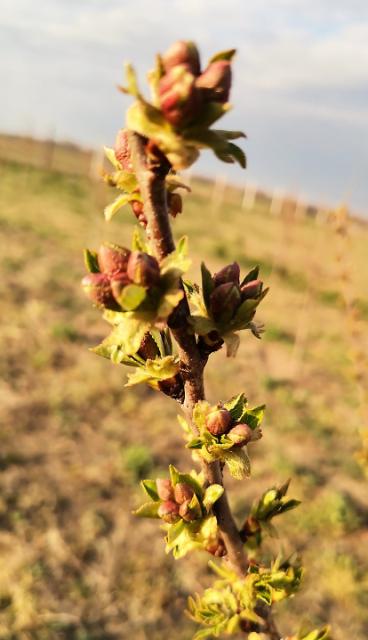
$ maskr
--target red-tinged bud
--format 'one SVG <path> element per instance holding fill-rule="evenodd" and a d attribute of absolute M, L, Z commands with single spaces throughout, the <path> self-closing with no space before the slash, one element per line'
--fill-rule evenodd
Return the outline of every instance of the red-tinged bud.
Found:
<path fill-rule="evenodd" d="M 117 159 L 121 164 L 124 170 L 127 171 L 132 172 L 133 168 L 131 160 L 131 156 L 129 146 L 129 138 L 127 129 L 120 129 L 117 135 L 115 143 L 115 155 Z"/>
<path fill-rule="evenodd" d="M 241 286 L 241 294 L 242 300 L 250 299 L 254 299 L 258 298 L 262 291 L 263 282 L 261 280 L 257 279 L 249 282 Z"/>
<path fill-rule="evenodd" d="M 126 273 L 129 258 L 131 251 L 118 245 L 110 243 L 104 243 L 100 248 L 98 252 L 98 263 L 101 270 L 103 272 L 111 278 L 122 273 Z"/>
<path fill-rule="evenodd" d="M 212 435 L 219 436 L 228 432 L 230 428 L 232 421 L 232 417 L 230 413 L 226 408 L 217 407 L 210 411 L 206 418 L 206 426 L 208 430 Z"/>
<path fill-rule="evenodd" d="M 231 63 L 225 60 L 217 60 L 219 61 L 212 62 L 202 74 L 196 79 L 196 86 L 203 90 L 204 99 L 207 101 L 212 101 L 224 103 L 228 101 L 230 92 L 232 76 Z"/>
<path fill-rule="evenodd" d="M 252 439 L 253 430 L 248 425 L 244 423 L 245 424 L 239 424 L 234 427 L 229 431 L 227 435 L 233 442 L 235 447 L 242 447 L 249 443 Z"/>
<path fill-rule="evenodd" d="M 235 284 L 230 282 L 221 285 L 214 289 L 210 297 L 210 309 L 215 320 L 222 322 L 226 322 L 230 321 L 241 302 L 241 296 L 239 287 Z"/>
<path fill-rule="evenodd" d="M 132 208 L 133 212 L 137 219 L 140 224 L 145 228 L 146 228 L 147 224 L 147 220 L 144 211 L 143 203 L 137 200 L 129 201 Z"/>
<path fill-rule="evenodd" d="M 207 551 L 212 555 L 216 557 L 222 557 L 226 555 L 226 549 L 223 541 L 221 538 L 212 542 L 205 547 L 206 551 Z"/>
<path fill-rule="evenodd" d="M 130 281 L 126 273 L 122 273 L 115 276 L 110 281 L 112 293 L 116 301 L 118 301 L 123 290 L 129 283 L 130 285 Z"/>
<path fill-rule="evenodd" d="M 183 404 L 185 398 L 184 383 L 180 372 L 173 377 L 162 380 L 158 382 L 158 387 L 162 393 Z"/>
<path fill-rule="evenodd" d="M 180 519 L 179 512 L 179 506 L 173 501 L 167 500 L 160 505 L 158 509 L 158 516 L 166 522 L 172 524 L 176 522 Z"/>
<path fill-rule="evenodd" d="M 159 87 L 160 102 L 160 106 L 165 118 L 175 127 L 180 127 L 185 125 L 195 118 L 199 111 L 201 106 L 201 95 L 195 86 L 195 78 L 187 69 L 184 65 L 180 65 L 171 69 L 168 74 L 161 79 Z"/>
<path fill-rule="evenodd" d="M 194 494 L 194 490 L 193 489 L 189 484 L 185 483 L 177 483 L 174 488 L 174 492 L 175 500 L 178 504 L 182 504 L 186 501 L 190 501 L 192 498 Z"/>
<path fill-rule="evenodd" d="M 238 262 L 233 263 L 228 265 L 224 267 L 218 272 L 214 275 L 213 279 L 215 287 L 217 287 L 223 284 L 231 282 L 239 285 L 240 273 L 240 268 Z"/>
<path fill-rule="evenodd" d="M 152 360 L 160 356 L 160 352 L 158 347 L 154 339 L 148 331 L 144 336 L 141 343 L 138 353 L 144 360 L 150 359 Z"/>
<path fill-rule="evenodd" d="M 186 65 L 193 75 L 198 75 L 200 71 L 200 63 L 198 50 L 193 42 L 178 41 L 171 45 L 170 47 L 162 57 L 162 61 L 166 73 L 172 68 L 178 65 Z"/>
<path fill-rule="evenodd" d="M 158 284 L 160 277 L 160 270 L 159 265 L 155 257 L 143 252 L 133 251 L 131 254 L 128 262 L 127 273 L 130 280 L 137 284 L 149 287 Z"/>
<path fill-rule="evenodd" d="M 102 273 L 91 273 L 82 278 L 82 286 L 87 297 L 96 305 L 101 307 L 102 306 L 106 308 L 115 310 L 119 309 L 118 305 L 113 297 L 109 279 L 107 275 Z"/>
<path fill-rule="evenodd" d="M 196 519 L 196 515 L 192 509 L 190 507 L 190 500 L 185 500 L 181 505 L 180 503 L 179 513 L 180 517 L 184 520 L 188 522 L 194 521 Z"/>
<path fill-rule="evenodd" d="M 175 502 L 174 495 L 174 489 L 170 480 L 166 479 L 158 478 L 156 481 L 158 496 L 159 494 L 159 498 L 165 502 L 169 501 L 170 502 Z"/>
<path fill-rule="evenodd" d="M 168 196 L 168 209 L 171 216 L 175 218 L 176 216 L 182 212 L 182 197 L 177 193 L 169 193 Z"/>

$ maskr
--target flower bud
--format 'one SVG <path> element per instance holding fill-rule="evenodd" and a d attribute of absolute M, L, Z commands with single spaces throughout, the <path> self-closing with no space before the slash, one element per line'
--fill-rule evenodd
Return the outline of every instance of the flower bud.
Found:
<path fill-rule="evenodd" d="M 118 303 L 121 294 L 124 288 L 129 284 L 130 284 L 130 281 L 126 273 L 122 273 L 115 276 L 111 279 L 110 283 L 113 296 Z"/>
<path fill-rule="evenodd" d="M 178 214 L 182 212 L 182 197 L 177 193 L 169 193 L 168 196 L 168 209 L 171 216 L 175 218 Z"/>
<path fill-rule="evenodd" d="M 180 127 L 188 123 L 193 120 L 200 110 L 201 100 L 201 96 L 197 88 L 196 90 L 194 77 L 183 64 L 173 68 L 161 79 L 159 87 L 160 106 L 165 118 L 175 127 Z"/>
<path fill-rule="evenodd" d="M 228 282 L 217 287 L 212 293 L 210 297 L 210 309 L 215 320 L 222 322 L 226 322 L 230 321 L 241 302 L 240 288 L 232 282 Z"/>
<path fill-rule="evenodd" d="M 226 549 L 223 540 L 219 538 L 208 544 L 205 548 L 210 554 L 216 557 L 222 557 L 226 555 Z"/>
<path fill-rule="evenodd" d="M 133 251 L 130 256 L 127 268 L 127 273 L 130 280 L 137 284 L 149 287 L 158 284 L 160 277 L 160 269 L 156 258 L 146 253 L 138 251 Z"/>
<path fill-rule="evenodd" d="M 145 360 L 149 359 L 152 360 L 160 356 L 160 352 L 158 347 L 154 339 L 148 331 L 144 336 L 141 342 L 140 347 L 138 351 L 138 355 L 142 357 Z"/>
<path fill-rule="evenodd" d="M 231 282 L 239 285 L 240 271 L 239 263 L 235 262 L 224 267 L 218 272 L 214 275 L 213 280 L 215 287 L 217 287 L 223 284 Z"/>
<path fill-rule="evenodd" d="M 261 293 L 263 284 L 262 280 L 257 279 L 249 282 L 241 286 L 241 294 L 242 300 L 250 299 L 254 299 L 258 298 Z"/>
<path fill-rule="evenodd" d="M 196 79 L 196 86 L 204 91 L 203 93 L 205 101 L 213 101 L 223 103 L 227 102 L 229 98 L 232 77 L 231 64 L 228 60 L 217 60 L 219 61 L 212 62 L 202 74 Z"/>
<path fill-rule="evenodd" d="M 112 294 L 109 277 L 107 275 L 102 273 L 90 273 L 82 279 L 82 286 L 84 291 L 87 296 L 95 305 L 104 307 L 115 310 L 119 308 Z"/>
<path fill-rule="evenodd" d="M 137 200 L 136 200 L 129 201 L 133 211 L 133 212 L 137 219 L 140 224 L 145 228 L 146 228 L 147 224 L 147 220 L 144 211 L 143 203 Z"/>
<path fill-rule="evenodd" d="M 170 47 L 162 57 L 163 66 L 166 73 L 172 68 L 178 65 L 186 65 L 193 75 L 198 75 L 200 71 L 200 63 L 198 50 L 193 42 L 178 41 L 171 45 Z"/>
<path fill-rule="evenodd" d="M 170 480 L 166 479 L 158 478 L 156 481 L 158 496 L 159 494 L 159 498 L 165 502 L 169 501 L 170 502 L 175 502 L 174 497 L 174 489 Z"/>
<path fill-rule="evenodd" d="M 210 411 L 206 418 L 206 426 L 208 430 L 212 435 L 219 436 L 228 432 L 230 428 L 232 421 L 232 417 L 230 413 L 226 408 L 217 407 Z"/>
<path fill-rule="evenodd" d="M 196 519 L 196 515 L 192 509 L 190 507 L 190 500 L 185 500 L 181 505 L 180 503 L 179 513 L 180 517 L 184 520 L 188 522 L 194 521 Z"/>
<path fill-rule="evenodd" d="M 178 521 L 180 517 L 179 514 L 179 506 L 174 501 L 170 500 L 166 500 L 159 506 L 158 511 L 158 516 L 166 522 L 172 524 Z"/>
<path fill-rule="evenodd" d="M 115 143 L 115 155 L 117 159 L 121 164 L 124 170 L 127 171 L 132 172 L 133 168 L 131 160 L 131 156 L 129 146 L 128 129 L 120 129 L 118 132 Z"/>
<path fill-rule="evenodd" d="M 118 245 L 105 242 L 100 248 L 98 252 L 98 263 L 101 271 L 111 278 L 122 273 L 126 273 L 129 258 L 131 251 Z"/>
<path fill-rule="evenodd" d="M 177 483 L 174 488 L 174 492 L 175 500 L 178 504 L 182 504 L 186 501 L 190 501 L 192 498 L 194 494 L 194 490 L 193 489 L 189 484 L 185 483 Z"/>
<path fill-rule="evenodd" d="M 251 441 L 253 432 L 249 425 L 241 423 L 237 425 L 230 430 L 227 435 L 233 442 L 235 447 L 243 447 Z"/>

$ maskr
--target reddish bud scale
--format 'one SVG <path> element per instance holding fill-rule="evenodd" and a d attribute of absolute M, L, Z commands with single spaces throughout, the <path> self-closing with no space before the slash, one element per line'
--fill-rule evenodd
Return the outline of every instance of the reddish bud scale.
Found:
<path fill-rule="evenodd" d="M 164 501 L 175 502 L 174 495 L 174 489 L 170 480 L 166 479 L 159 478 L 156 480 L 157 490 L 160 499 Z"/>
<path fill-rule="evenodd" d="M 111 278 L 115 276 L 126 272 L 129 258 L 131 252 L 129 249 L 110 243 L 104 243 L 100 248 L 98 252 L 98 263 L 101 270 Z"/>
<path fill-rule="evenodd" d="M 175 127 L 179 127 L 189 123 L 199 113 L 202 101 L 200 92 L 195 88 L 195 78 L 187 69 L 184 65 L 180 65 L 173 68 L 161 79 L 159 87 L 160 102 L 160 106 L 165 118 Z"/>
<path fill-rule="evenodd" d="M 162 62 L 166 73 L 172 68 L 178 65 L 186 65 L 189 70 L 195 75 L 198 75 L 200 71 L 200 62 L 198 50 L 193 42 L 177 41 L 170 47 L 162 57 Z"/>
<path fill-rule="evenodd" d="M 174 492 L 175 500 L 178 504 L 182 504 L 186 501 L 190 501 L 192 498 L 194 494 L 194 490 L 193 489 L 189 484 L 185 483 L 177 483 L 174 488 Z"/>
<path fill-rule="evenodd" d="M 233 263 L 225 266 L 218 272 L 213 276 L 213 280 L 215 287 L 219 286 L 226 283 L 233 283 L 239 285 L 240 273 L 240 268 L 238 262 Z"/>
<path fill-rule="evenodd" d="M 222 539 L 218 539 L 213 542 L 208 545 L 207 544 L 206 550 L 212 555 L 216 557 L 223 557 L 227 554 L 226 549 L 224 543 Z"/>
<path fill-rule="evenodd" d="M 190 500 L 185 500 L 181 505 L 180 503 L 179 513 L 180 517 L 184 520 L 188 522 L 193 522 L 196 518 L 196 516 L 194 512 L 190 507 Z"/>
<path fill-rule="evenodd" d="M 234 447 L 243 447 L 251 441 L 252 437 L 253 431 L 249 425 L 241 423 L 237 425 L 230 430 L 227 435 L 234 443 Z"/>
<path fill-rule="evenodd" d="M 158 347 L 154 339 L 151 334 L 147 332 L 142 339 L 138 353 L 144 360 L 150 359 L 152 360 L 160 356 L 160 352 Z"/>
<path fill-rule="evenodd" d="M 213 101 L 223 103 L 228 102 L 230 91 L 232 78 L 231 63 L 225 60 L 217 60 L 219 61 L 212 62 L 202 74 L 196 79 L 196 86 L 203 90 L 204 97 L 206 101 Z"/>
<path fill-rule="evenodd" d="M 134 214 L 140 224 L 145 228 L 146 228 L 147 224 L 147 220 L 144 211 L 143 203 L 140 202 L 140 201 L 134 200 L 130 202 L 131 206 Z"/>
<path fill-rule="evenodd" d="M 182 212 L 182 199 L 180 195 L 181 194 L 173 193 L 169 193 L 168 196 L 168 207 L 170 215 L 175 218 L 176 216 Z"/>
<path fill-rule="evenodd" d="M 241 289 L 241 294 L 242 300 L 251 299 L 256 299 L 261 294 L 262 290 L 263 282 L 258 279 L 249 282 L 241 286 L 240 291 Z"/>
<path fill-rule="evenodd" d="M 166 522 L 172 524 L 178 521 L 180 517 L 179 514 L 179 506 L 174 502 L 170 500 L 166 500 L 159 506 L 158 511 L 158 516 Z"/>
<path fill-rule="evenodd" d="M 98 306 L 102 306 L 107 308 L 116 310 L 119 308 L 113 296 L 110 284 L 110 281 L 107 275 L 102 273 L 90 273 L 83 278 L 81 283 L 85 293 L 92 302 Z"/>
<path fill-rule="evenodd" d="M 235 284 L 231 282 L 222 284 L 215 288 L 210 297 L 210 309 L 215 320 L 222 321 L 230 321 L 241 302 L 241 296 L 239 287 Z"/>
<path fill-rule="evenodd" d="M 207 416 L 206 421 L 206 426 L 208 430 L 212 435 L 219 436 L 224 434 L 228 432 L 230 428 L 232 420 L 232 416 L 228 410 L 224 408 L 216 408 L 210 412 Z"/>
<path fill-rule="evenodd" d="M 157 285 L 160 279 L 160 269 L 156 258 L 146 253 L 137 251 L 133 251 L 130 256 L 127 268 L 127 273 L 130 280 L 137 284 L 148 287 Z"/>
<path fill-rule="evenodd" d="M 158 382 L 158 386 L 161 392 L 170 397 L 178 401 L 178 402 L 183 403 L 185 398 L 184 383 L 180 372 L 173 377 L 162 380 Z"/>

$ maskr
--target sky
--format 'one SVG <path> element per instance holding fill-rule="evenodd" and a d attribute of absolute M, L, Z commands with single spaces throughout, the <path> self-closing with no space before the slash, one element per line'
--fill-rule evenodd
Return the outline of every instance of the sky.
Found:
<path fill-rule="evenodd" d="M 238 52 L 234 65 L 234 86 L 231 98 L 234 108 L 223 120 L 221 126 L 245 131 L 248 137 L 244 145 L 248 160 L 247 171 L 223 164 L 204 151 L 196 169 L 201 174 L 220 175 L 240 184 L 248 184 L 279 193 L 289 193 L 308 202 L 329 206 L 347 203 L 356 213 L 368 215 L 368 20 L 367 0 L 39 0 L 0 0 L 0 87 L 0 131 L 75 141 L 87 146 L 112 145 L 117 129 L 124 125 L 124 114 L 130 100 L 115 89 L 123 80 L 123 61 L 131 60 L 139 73 L 141 86 L 157 52 L 163 52 L 177 39 L 196 40 L 204 62 L 217 50 L 236 47 Z"/>

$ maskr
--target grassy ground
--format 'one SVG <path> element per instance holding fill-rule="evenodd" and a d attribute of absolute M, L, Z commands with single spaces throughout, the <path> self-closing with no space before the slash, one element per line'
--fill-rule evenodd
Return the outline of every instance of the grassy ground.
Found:
<path fill-rule="evenodd" d="M 166 556 L 156 521 L 135 521 L 130 511 L 141 501 L 138 479 L 164 471 L 170 461 L 184 468 L 191 465 L 176 420 L 178 405 L 144 388 L 124 390 L 125 371 L 87 351 L 104 337 L 108 328 L 82 295 L 79 284 L 84 271 L 80 252 L 84 246 L 97 247 L 103 238 L 128 243 L 134 222 L 126 210 L 107 226 L 101 216 L 102 205 L 114 195 L 84 179 L 3 162 L 0 166 L 1 299 L 0 466 L 0 638 L 4 640 L 137 640 L 190 639 L 194 625 L 182 614 L 187 595 L 207 584 L 207 556 L 203 553 L 175 563 Z M 368 634 L 368 499 L 366 481 L 355 459 L 362 410 L 351 357 L 355 349 L 341 296 L 341 265 L 348 270 L 361 313 L 360 349 L 367 348 L 366 250 L 368 231 L 353 226 L 350 240 L 342 243 L 331 226 L 270 216 L 260 205 L 256 210 L 242 210 L 240 193 L 229 191 L 221 208 L 211 212 L 209 187 L 199 182 L 186 200 L 185 212 L 174 225 L 177 236 L 187 232 L 194 259 L 193 277 L 203 256 L 213 270 L 236 257 L 244 270 L 258 262 L 271 289 L 258 316 L 268 327 L 262 342 L 245 334 L 237 360 L 226 360 L 223 353 L 214 354 L 206 377 L 209 400 L 216 402 L 244 389 L 252 404 L 268 403 L 264 439 L 252 447 L 253 479 L 243 483 L 229 482 L 233 507 L 241 520 L 254 498 L 271 485 L 292 476 L 291 495 L 303 500 L 303 505 L 280 521 L 280 538 L 268 541 L 268 553 L 297 551 L 303 554 L 307 571 L 301 595 L 280 610 L 280 626 L 287 634 L 304 622 L 316 625 L 329 619 L 334 626 L 336 640 L 364 640 Z"/>

